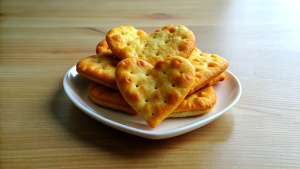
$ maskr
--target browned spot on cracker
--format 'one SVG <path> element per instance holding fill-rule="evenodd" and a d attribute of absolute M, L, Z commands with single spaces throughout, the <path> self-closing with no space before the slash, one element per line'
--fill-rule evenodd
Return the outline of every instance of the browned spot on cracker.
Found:
<path fill-rule="evenodd" d="M 141 98 L 140 93 L 138 93 L 134 92 L 136 93 L 132 93 L 131 92 L 130 97 L 129 99 L 134 102 L 140 102 L 141 100 Z"/>
<path fill-rule="evenodd" d="M 145 87 L 143 86 L 142 85 L 139 89 L 139 92 L 142 93 L 146 93 L 147 91 Z"/>
<path fill-rule="evenodd" d="M 199 97 L 203 97 L 205 93 L 204 92 L 200 92 L 196 95 Z"/>
<path fill-rule="evenodd" d="M 210 62 L 210 64 L 209 62 L 207 66 L 210 67 L 214 67 L 218 65 L 214 62 Z"/>
<path fill-rule="evenodd" d="M 181 65 L 182 61 L 178 59 L 174 59 L 173 61 L 172 59 L 171 66 L 173 68 L 179 68 Z"/>
<path fill-rule="evenodd" d="M 164 110 L 163 106 L 158 106 L 155 108 L 155 112 L 157 113 L 152 112 L 154 113 L 152 115 L 160 116 L 161 114 Z"/>
<path fill-rule="evenodd" d="M 198 73 L 197 73 L 194 75 L 198 78 L 202 78 L 204 76 L 202 74 Z"/>
<path fill-rule="evenodd" d="M 132 83 L 133 81 L 133 79 L 129 78 L 125 78 L 124 77 L 123 82 L 129 84 L 127 83 Z"/>
<path fill-rule="evenodd" d="M 140 30 L 138 30 L 137 33 L 138 36 L 145 36 L 145 32 Z"/>
<path fill-rule="evenodd" d="M 123 38 L 119 35 L 116 35 L 111 38 L 116 41 L 119 41 Z"/>
<path fill-rule="evenodd" d="M 186 44 L 183 44 L 178 46 L 179 51 L 185 51 L 183 52 L 188 51 L 189 48 L 188 47 Z"/>
<path fill-rule="evenodd" d="M 171 93 L 167 96 L 166 103 L 170 104 L 174 104 L 179 101 L 177 100 L 181 97 L 180 94 L 176 91 L 175 91 Z"/>
<path fill-rule="evenodd" d="M 194 77 L 194 76 L 187 74 L 181 74 L 181 75 L 177 77 L 175 82 L 176 86 L 180 87 L 184 87 L 185 86 L 189 84 L 187 83 L 191 83 L 190 82 Z"/>
<path fill-rule="evenodd" d="M 172 28 L 168 31 L 171 33 L 175 32 L 175 28 Z"/>
<path fill-rule="evenodd" d="M 161 95 L 159 91 L 156 91 L 153 96 L 155 97 L 153 98 L 157 100 L 161 99 Z"/>
<path fill-rule="evenodd" d="M 204 103 L 202 99 L 200 98 L 196 98 L 194 99 L 196 104 L 200 107 L 204 107 Z"/>
<path fill-rule="evenodd" d="M 143 66 L 145 65 L 143 61 L 139 60 L 138 62 L 137 60 L 137 65 L 141 67 L 145 67 Z"/>
<path fill-rule="evenodd" d="M 150 114 L 151 112 L 151 104 L 150 103 L 146 103 L 145 108 L 144 110 L 146 114 Z M 140 111 L 140 113 L 141 113 L 141 112 Z"/>
<path fill-rule="evenodd" d="M 160 70 L 162 70 L 164 63 L 163 61 L 158 61 L 155 65 L 155 69 Z"/>

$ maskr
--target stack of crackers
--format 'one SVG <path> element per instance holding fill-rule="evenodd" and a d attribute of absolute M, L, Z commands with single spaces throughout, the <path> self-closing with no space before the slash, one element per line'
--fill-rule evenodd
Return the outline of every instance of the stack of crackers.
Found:
<path fill-rule="evenodd" d="M 228 66 L 228 62 L 223 58 L 215 54 L 203 53 L 195 46 L 195 37 L 192 31 L 186 27 L 181 25 L 167 25 L 157 30 L 149 35 L 142 30 L 138 30 L 131 26 L 120 26 L 112 29 L 106 34 L 106 38 L 100 42 L 97 46 L 95 55 L 84 58 L 77 63 L 77 72 L 83 76 L 93 81 L 88 88 L 88 94 L 92 102 L 96 104 L 125 112 L 133 115 L 137 114 L 143 117 L 149 126 L 154 128 L 166 118 L 194 116 L 206 113 L 213 109 L 216 103 L 217 97 L 212 85 L 224 80 L 225 76 L 224 72 Z"/>

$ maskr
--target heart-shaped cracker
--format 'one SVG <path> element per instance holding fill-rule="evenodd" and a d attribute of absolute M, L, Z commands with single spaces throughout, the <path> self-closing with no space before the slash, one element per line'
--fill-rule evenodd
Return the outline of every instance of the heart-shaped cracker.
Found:
<path fill-rule="evenodd" d="M 144 60 L 154 65 L 158 61 L 162 60 L 167 57 L 172 56 L 180 56 L 186 58 L 188 58 L 195 47 L 195 37 L 192 31 L 184 26 L 180 25 L 168 25 L 157 30 L 153 33 L 148 36 L 140 37 L 134 39 L 128 43 L 128 46 L 124 47 L 121 51 L 120 59 L 132 58 L 136 58 Z"/>
<path fill-rule="evenodd" d="M 77 63 L 76 68 L 77 72 L 83 76 L 91 80 L 109 87 L 113 89 L 118 90 L 118 87 L 116 83 L 115 76 L 115 68 L 118 63 L 120 60 L 114 57 L 113 53 L 100 53 L 100 54 L 87 57 L 81 60 Z"/>
<path fill-rule="evenodd" d="M 167 58 L 162 61 L 157 62 L 154 66 L 144 60 L 131 58 L 123 60 L 117 65 L 115 73 L 116 73 L 116 81 L 122 95 L 131 107 L 140 115 L 144 118 L 150 127 L 154 128 L 174 110 L 175 110 L 185 97 L 189 91 L 194 82 L 195 76 L 195 72 L 194 68 L 188 60 L 178 56 L 173 56 Z"/>
<path fill-rule="evenodd" d="M 121 52 L 123 48 L 127 46 L 130 41 L 138 37 L 143 37 L 148 35 L 147 33 L 141 30 L 138 30 L 131 26 L 120 26 L 110 30 L 106 35 L 106 39 L 107 43 L 111 50 L 116 56 L 120 58 Z"/>
<path fill-rule="evenodd" d="M 202 87 L 206 85 L 208 83 L 215 78 L 216 78 L 227 69 L 228 65 L 228 61 L 220 56 L 214 54 L 202 53 L 199 49 L 195 48 L 188 59 L 191 62 L 195 69 L 195 82 L 189 93 L 190 94 Z"/>

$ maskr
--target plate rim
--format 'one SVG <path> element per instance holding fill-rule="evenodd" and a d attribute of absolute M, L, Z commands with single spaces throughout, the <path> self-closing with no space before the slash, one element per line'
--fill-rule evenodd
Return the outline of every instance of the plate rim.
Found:
<path fill-rule="evenodd" d="M 227 70 L 225 72 L 231 75 L 235 81 L 238 87 L 236 88 L 238 89 L 237 94 L 232 102 L 226 107 L 220 111 L 211 116 L 207 118 L 185 126 L 178 128 L 170 130 L 158 132 L 153 132 L 153 130 L 149 131 L 147 131 L 130 126 L 129 126 L 119 123 L 107 118 L 100 115 L 94 110 L 93 109 L 86 106 L 80 104 L 78 100 L 75 99 L 77 98 L 71 97 L 72 93 L 72 92 L 77 95 L 80 99 L 80 96 L 69 86 L 70 80 L 70 75 L 72 70 L 75 69 L 76 72 L 76 65 L 75 65 L 69 69 L 65 75 L 63 81 L 63 87 L 65 92 L 68 97 L 72 102 L 74 104 L 81 110 L 86 114 L 98 121 L 106 125 L 124 132 L 134 135 L 150 139 L 154 139 L 155 140 L 159 139 L 163 139 L 177 136 L 191 131 L 201 127 L 207 124 L 216 119 L 223 114 L 229 110 L 237 103 L 241 96 L 242 92 L 242 88 L 241 84 L 239 80 L 231 71 Z M 79 75 L 78 73 L 75 75 Z"/>

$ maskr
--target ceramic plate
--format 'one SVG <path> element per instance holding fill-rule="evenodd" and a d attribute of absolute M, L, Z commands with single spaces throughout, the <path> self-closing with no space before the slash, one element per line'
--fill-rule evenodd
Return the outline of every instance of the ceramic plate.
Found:
<path fill-rule="evenodd" d="M 93 118 L 111 127 L 135 135 L 151 139 L 164 139 L 180 135 L 191 131 L 203 126 L 212 121 L 227 111 L 237 103 L 241 95 L 241 84 L 235 75 L 228 71 L 225 72 L 227 78 L 222 82 L 214 85 L 214 88 L 217 94 L 217 102 L 213 110 L 203 115 L 185 118 L 176 118 L 166 119 L 154 129 L 149 127 L 145 121 L 138 115 L 133 116 L 122 112 L 97 105 L 93 103 L 89 100 L 87 90 L 88 86 L 91 81 L 78 74 L 76 70 L 76 66 L 73 66 L 66 74 L 64 78 L 63 85 L 66 93 L 73 103 L 84 112 Z"/>

